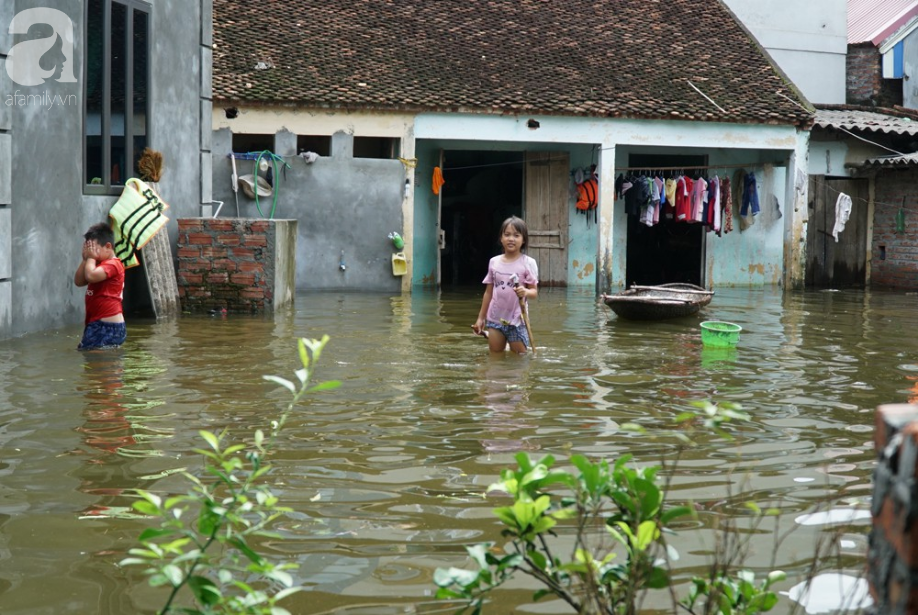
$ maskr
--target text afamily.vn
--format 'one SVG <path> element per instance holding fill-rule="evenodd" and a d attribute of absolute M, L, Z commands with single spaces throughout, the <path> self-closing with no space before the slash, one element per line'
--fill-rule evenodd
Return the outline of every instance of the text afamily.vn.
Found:
<path fill-rule="evenodd" d="M 7 94 L 4 101 L 7 106 L 16 106 L 20 107 L 31 106 L 39 106 L 48 110 L 56 106 L 67 106 L 78 104 L 77 96 L 73 94 L 63 96 L 59 94 L 53 95 L 48 92 L 44 92 L 37 94 L 26 94 L 20 93 L 20 90 L 16 90 L 13 94 Z"/>

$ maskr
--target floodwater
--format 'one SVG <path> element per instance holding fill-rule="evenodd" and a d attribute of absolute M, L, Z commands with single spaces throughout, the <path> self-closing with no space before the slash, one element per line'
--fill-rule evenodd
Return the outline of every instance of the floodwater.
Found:
<path fill-rule="evenodd" d="M 671 501 L 691 501 L 699 515 L 672 542 L 680 552 L 677 594 L 685 595 L 688 578 L 708 564 L 721 523 L 749 524 L 746 502 L 779 508 L 780 515 L 751 531 L 745 566 L 761 574 L 776 568 L 788 572 L 777 613 L 790 613 L 808 574 L 829 581 L 827 591 L 797 612 L 842 612 L 834 578 L 855 586 L 862 575 L 868 529 L 874 410 L 878 404 L 918 401 L 918 297 L 908 293 L 854 291 L 783 293 L 779 290 L 720 289 L 703 316 L 742 325 L 739 346 L 732 352 L 702 348 L 698 318 L 652 323 L 620 321 L 590 294 L 545 288 L 531 309 L 536 356 L 489 356 L 485 342 L 469 329 L 480 305 L 480 291 L 400 295 L 301 293 L 291 309 L 269 317 L 188 315 L 172 322 L 129 321 L 129 338 L 122 350 L 78 354 L 79 326 L 0 342 L 0 611 L 5 615 L 121 614 L 152 613 L 163 604 L 163 592 L 149 588 L 137 569 L 116 566 L 148 522 L 129 513 L 135 487 L 170 495 L 188 490 L 174 469 L 200 470 L 198 429 L 227 430 L 239 442 L 278 417 L 287 401 L 286 392 L 261 378 L 265 373 L 290 377 L 298 365 L 295 338 L 331 336 L 315 379 L 343 381 L 341 388 L 314 395 L 296 408 L 279 440 L 271 482 L 282 503 L 295 509 L 278 527 L 286 539 L 260 545 L 268 554 L 297 561 L 296 580 L 309 589 L 285 603 L 292 612 L 347 615 L 452 612 L 433 598 L 435 568 L 468 565 L 463 546 L 501 539 L 491 508 L 506 500 L 481 495 L 519 451 L 554 455 L 562 465 L 574 452 L 612 460 L 628 451 L 643 465 L 678 460 L 673 418 L 696 400 L 740 402 L 753 420 L 734 429 L 731 441 L 704 432 L 667 472 Z M 529 603 L 534 586 L 523 578 L 497 593 L 489 613 L 566 613 L 560 602 Z M 650 595 L 644 612 L 672 613 L 665 596 Z M 623 433 L 624 423 L 639 423 L 647 434 Z"/>

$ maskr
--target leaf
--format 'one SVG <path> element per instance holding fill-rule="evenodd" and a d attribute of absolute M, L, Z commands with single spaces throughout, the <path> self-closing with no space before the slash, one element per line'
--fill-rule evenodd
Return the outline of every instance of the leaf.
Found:
<path fill-rule="evenodd" d="M 184 577 L 182 570 L 174 565 L 170 564 L 163 567 L 161 571 L 168 581 L 173 587 L 178 587 L 182 584 Z"/>
<path fill-rule="evenodd" d="M 773 592 L 769 592 L 762 595 L 760 610 L 764 612 L 770 611 L 779 601 L 778 595 Z"/>
<path fill-rule="evenodd" d="M 217 604 L 222 597 L 220 590 L 211 580 L 205 577 L 197 575 L 193 575 L 188 580 L 188 584 L 198 601 L 206 605 Z"/>
<path fill-rule="evenodd" d="M 159 508 L 151 502 L 144 500 L 133 502 L 132 506 L 135 510 L 143 514 L 151 516 L 159 516 L 160 512 Z"/>
<path fill-rule="evenodd" d="M 265 575 L 266 577 L 274 580 L 282 584 L 286 589 L 292 586 L 294 582 L 293 577 L 288 573 L 282 570 L 273 570 Z"/>
<path fill-rule="evenodd" d="M 200 430 L 199 434 L 211 447 L 214 451 L 219 451 L 219 439 L 211 432 L 204 430 Z"/>
<path fill-rule="evenodd" d="M 469 555 L 478 565 L 482 569 L 489 569 L 486 556 L 488 547 L 491 545 L 485 544 L 480 544 L 469 547 L 465 547 Z"/>
<path fill-rule="evenodd" d="M 335 380 L 320 383 L 308 389 L 309 393 L 333 389 L 340 387 L 341 383 L 342 382 Z"/>
<path fill-rule="evenodd" d="M 766 588 L 774 583 L 779 582 L 785 580 L 787 576 L 784 571 L 777 570 L 771 572 L 768 574 L 765 586 Z"/>
<path fill-rule="evenodd" d="M 455 584 L 464 588 L 477 582 L 480 573 L 452 567 L 448 569 L 438 568 L 434 574 L 434 582 L 441 587 L 448 587 Z"/>
<path fill-rule="evenodd" d="M 512 528 L 516 528 L 519 526 L 513 507 L 500 507 L 493 509 L 492 512 L 506 525 Z"/>
<path fill-rule="evenodd" d="M 304 368 L 305 369 L 296 370 L 294 373 L 298 380 L 300 381 L 301 385 L 307 383 L 307 378 L 309 374 L 308 370 Z"/>
<path fill-rule="evenodd" d="M 647 587 L 654 589 L 660 589 L 668 587 L 670 583 L 669 575 L 665 569 L 660 567 L 653 567 L 650 573 L 647 577 L 646 582 Z"/>
<path fill-rule="evenodd" d="M 644 521 L 638 526 L 637 541 L 637 548 L 641 551 L 646 551 L 649 546 L 658 538 L 660 534 L 656 524 L 654 521 Z"/>
<path fill-rule="evenodd" d="M 228 541 L 231 544 L 241 551 L 251 562 L 258 564 L 262 562 L 262 557 L 249 547 L 241 537 L 236 537 Z"/>
<path fill-rule="evenodd" d="M 661 522 L 664 526 L 668 525 L 672 520 L 682 516 L 694 516 L 695 511 L 691 507 L 685 506 L 677 506 L 672 508 L 671 508 L 662 513 L 660 518 Z"/>
<path fill-rule="evenodd" d="M 269 375 L 264 375 L 262 378 L 265 380 L 273 382 L 285 388 L 289 391 L 294 394 L 296 393 L 296 389 L 292 382 L 283 378 L 277 376 Z"/>
<path fill-rule="evenodd" d="M 297 347 L 299 356 L 302 364 L 304 368 L 308 368 L 310 364 L 310 359 L 306 349 L 305 338 L 299 338 L 297 341 Z"/>
<path fill-rule="evenodd" d="M 278 601 L 283 599 L 292 594 L 297 593 L 304 590 L 304 588 L 300 586 L 296 586 L 283 589 L 275 594 L 274 599 Z"/>

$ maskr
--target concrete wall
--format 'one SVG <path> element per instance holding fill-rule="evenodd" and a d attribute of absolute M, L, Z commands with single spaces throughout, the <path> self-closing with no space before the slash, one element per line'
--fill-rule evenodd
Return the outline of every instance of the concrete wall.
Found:
<path fill-rule="evenodd" d="M 800 2 L 796 0 L 723 0 L 726 4 L 766 50 L 778 66 L 812 103 L 845 104 L 845 59 L 847 39 L 847 0 L 821 0 L 817 2 Z"/>
<path fill-rule="evenodd" d="M 54 3 L 74 24 L 74 74 L 78 83 L 47 82 L 37 87 L 13 86 L 5 70 L 0 70 L 0 339 L 81 322 L 85 289 L 73 287 L 73 272 L 79 262 L 83 231 L 91 224 L 105 220 L 117 196 L 84 196 L 82 141 L 83 117 L 84 3 L 78 0 L 64 0 Z M 174 243 L 177 217 L 197 214 L 202 200 L 210 201 L 210 172 L 202 173 L 202 161 L 209 160 L 210 130 L 201 131 L 202 117 L 210 118 L 210 26 L 211 0 L 159 0 L 151 5 L 152 48 L 150 84 L 152 107 L 150 146 L 164 153 L 165 173 L 160 185 L 163 198 L 171 205 L 168 230 Z M 12 15 L 44 3 L 22 0 L 0 2 L 0 64 L 13 42 L 7 32 Z M 11 104 L 9 95 L 18 89 L 24 94 L 58 96 L 67 103 L 50 107 L 34 104 Z"/>
<path fill-rule="evenodd" d="M 240 190 L 238 197 L 240 216 L 248 218 L 269 218 L 273 207 L 274 217 L 298 220 L 296 287 L 300 290 L 315 289 L 357 289 L 382 292 L 398 292 L 401 288 L 402 278 L 393 275 L 391 260 L 393 246 L 387 235 L 391 232 L 403 233 L 404 220 L 402 206 L 406 173 L 403 164 L 395 159 L 353 158 L 354 132 L 339 131 L 332 135 L 331 156 L 321 158 L 310 164 L 296 156 L 296 135 L 285 128 L 275 135 L 274 153 L 283 156 L 291 168 L 281 171 L 275 182 L 277 201 L 275 206 L 272 199 L 259 199 L 258 205 Z M 232 133 L 227 127 L 214 131 L 213 168 L 214 199 L 225 202 L 220 212 L 221 217 L 236 217 L 236 199 L 232 190 L 231 174 Z M 236 167 L 239 175 L 253 173 L 255 162 L 239 160 Z M 248 130 L 269 130 L 249 125 Z M 308 134 L 316 134 L 315 127 Z"/>

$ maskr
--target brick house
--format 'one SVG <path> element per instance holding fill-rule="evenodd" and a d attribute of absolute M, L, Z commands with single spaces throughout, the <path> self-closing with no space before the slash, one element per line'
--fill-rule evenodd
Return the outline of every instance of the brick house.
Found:
<path fill-rule="evenodd" d="M 918 115 L 918 82 L 909 76 L 918 73 L 918 4 L 911 0 L 848 0 L 848 51 L 846 67 L 846 105 L 818 105 L 810 143 L 810 191 L 806 283 L 812 286 L 867 286 L 918 289 Z M 852 198 L 851 218 L 837 243 L 831 235 L 835 219 L 835 204 L 841 193 Z"/>

